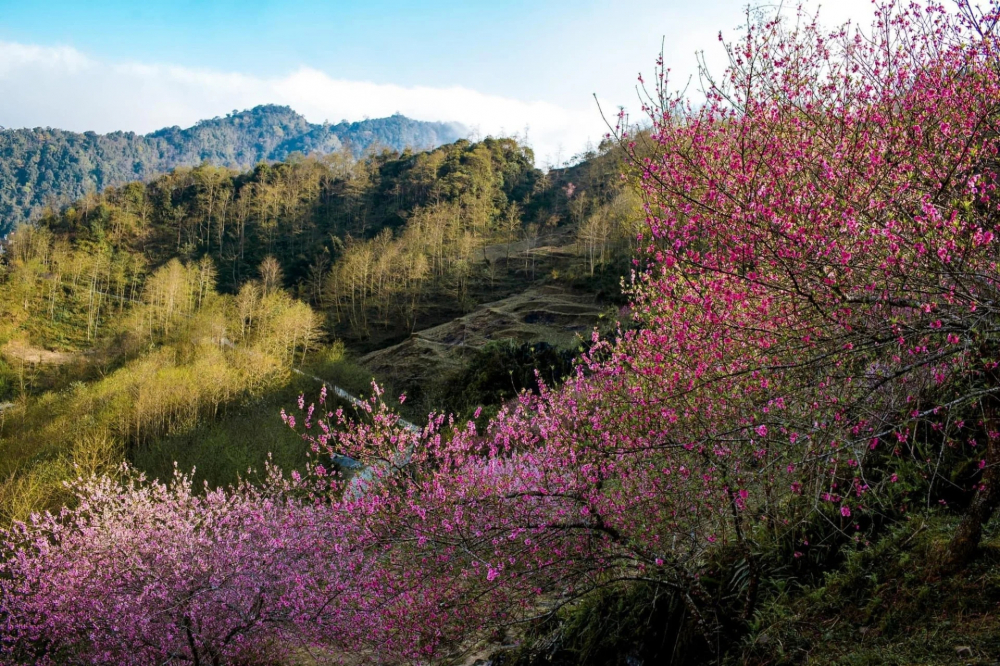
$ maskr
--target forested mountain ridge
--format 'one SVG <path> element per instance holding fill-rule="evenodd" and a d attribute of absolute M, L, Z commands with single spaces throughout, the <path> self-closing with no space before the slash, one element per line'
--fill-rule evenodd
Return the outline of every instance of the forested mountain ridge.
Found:
<path fill-rule="evenodd" d="M 357 156 L 375 145 L 398 151 L 408 148 L 425 149 L 455 141 L 467 132 L 460 124 L 417 121 L 400 115 L 357 122 L 313 124 L 288 107 L 266 105 L 203 121 L 189 128 L 169 127 L 142 136 L 131 132 L 79 133 L 49 128 L 0 130 L 0 236 L 21 221 L 37 216 L 47 206 L 58 205 L 135 180 L 145 180 L 180 166 L 194 166 L 204 162 L 236 169 L 247 169 L 262 161 L 284 161 L 291 153 L 324 154 L 346 147 Z"/>
<path fill-rule="evenodd" d="M 66 239 L 127 252 L 153 270 L 174 258 L 190 262 L 209 256 L 218 271 L 218 286 L 225 292 L 236 293 L 247 280 L 258 277 L 260 264 L 270 256 L 282 272 L 282 283 L 305 301 L 328 308 L 333 319 L 341 323 L 337 334 L 367 340 L 375 329 L 432 325 L 459 315 L 479 301 L 501 296 L 498 279 L 546 235 L 558 231 L 588 247 L 588 272 L 610 260 L 610 251 L 630 239 L 634 205 L 610 177 L 615 167 L 614 156 L 604 153 L 573 168 L 543 173 L 534 167 L 532 151 L 513 140 L 488 138 L 478 144 L 463 140 L 421 153 L 386 151 L 357 160 L 347 151 L 259 165 L 244 173 L 209 165 L 181 168 L 146 183 L 136 182 L 89 196 L 40 218 L 39 225 Z M 487 283 L 489 293 L 470 297 L 470 290 Z M 526 288 L 523 276 L 510 285 L 515 292 Z M 428 311 L 448 305 L 448 316 Z M 502 246 L 490 254 L 486 246 Z"/>
<path fill-rule="evenodd" d="M 326 155 L 296 155 L 243 172 L 204 163 L 87 195 L 19 227 L 0 242 L 0 525 L 64 501 L 62 481 L 76 469 L 110 469 L 124 459 L 157 478 L 170 479 L 174 461 L 214 484 L 228 484 L 249 468 L 262 469 L 270 454 L 286 469 L 305 463 L 302 442 L 276 416 L 320 377 L 359 395 L 371 390 L 371 378 L 407 396 L 409 415 L 416 419 L 435 407 L 467 411 L 481 404 L 495 409 L 523 388 L 533 388 L 536 367 L 555 385 L 567 370 L 580 333 L 592 331 L 628 269 L 636 225 L 643 219 L 637 200 L 618 178 L 620 155 L 608 144 L 573 167 L 543 173 L 534 167 L 531 149 L 508 137 L 477 142 L 463 139 L 425 152 L 370 151 L 358 158 L 345 148 Z M 444 391 L 470 373 L 470 391 L 456 396 Z M 369 364 L 361 355 L 394 346 Z M 430 328 L 427 338 L 409 339 Z"/>

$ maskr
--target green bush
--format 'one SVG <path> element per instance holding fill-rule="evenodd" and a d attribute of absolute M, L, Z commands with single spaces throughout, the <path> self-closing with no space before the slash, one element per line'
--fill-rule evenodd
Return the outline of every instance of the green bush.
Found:
<path fill-rule="evenodd" d="M 15 398 L 18 392 L 18 384 L 16 374 L 12 368 L 0 357 L 0 403 L 9 402 Z"/>
<path fill-rule="evenodd" d="M 681 599 L 670 589 L 649 582 L 633 585 L 616 585 L 600 589 L 530 629 L 520 647 L 494 654 L 491 661 L 498 666 L 636 666 L 644 664 L 690 664 L 705 663 L 709 656 L 706 646 L 699 638 Z"/>
<path fill-rule="evenodd" d="M 545 342 L 525 343 L 510 339 L 490 342 L 473 354 L 463 369 L 445 381 L 442 399 L 445 409 L 466 416 L 480 406 L 490 408 L 486 413 L 495 413 L 497 407 L 525 390 L 537 393 L 539 389 L 538 378 L 550 387 L 560 384 L 572 369 L 576 352 L 557 348 Z"/>

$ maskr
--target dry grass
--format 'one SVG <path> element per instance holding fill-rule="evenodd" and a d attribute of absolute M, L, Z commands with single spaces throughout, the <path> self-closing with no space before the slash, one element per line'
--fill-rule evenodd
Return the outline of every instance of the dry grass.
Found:
<path fill-rule="evenodd" d="M 0 355 L 11 361 L 43 365 L 64 365 L 76 361 L 80 355 L 75 353 L 53 351 L 33 346 L 23 341 L 17 340 L 12 340 L 0 348 Z"/>
<path fill-rule="evenodd" d="M 559 286 L 542 286 L 493 302 L 484 304 L 472 312 L 447 323 L 420 331 L 401 343 L 365 355 L 358 361 L 381 379 L 389 380 L 395 388 L 431 385 L 462 366 L 468 353 L 493 340 L 512 339 L 527 343 L 546 342 L 558 347 L 572 348 L 581 336 L 588 336 L 605 308 L 590 294 L 581 294 Z"/>

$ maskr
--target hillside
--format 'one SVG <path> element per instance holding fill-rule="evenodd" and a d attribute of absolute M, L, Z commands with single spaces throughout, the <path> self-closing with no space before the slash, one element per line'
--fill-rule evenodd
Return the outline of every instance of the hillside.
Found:
<path fill-rule="evenodd" d="M 307 154 L 329 154 L 346 147 L 356 156 L 375 146 L 401 151 L 405 148 L 427 149 L 455 141 L 467 132 L 459 124 L 416 121 L 400 115 L 351 123 L 312 124 L 288 107 L 267 105 L 200 122 L 191 128 L 168 127 L 142 136 L 127 131 L 101 135 L 91 132 L 78 133 L 52 128 L 0 129 L 0 236 L 22 220 L 34 218 L 47 206 L 61 204 L 135 180 L 146 180 L 180 166 L 194 166 L 204 162 L 236 169 L 247 169 L 262 161 L 282 161 L 297 152 Z"/>
<path fill-rule="evenodd" d="M 571 355 L 618 294 L 638 213 L 637 203 L 616 181 L 617 157 L 608 147 L 573 168 L 544 174 L 533 166 L 531 150 L 513 140 L 489 138 L 477 143 L 462 140 L 423 152 L 375 152 L 356 159 L 344 151 L 322 156 L 295 157 L 241 171 L 204 164 L 102 191 L 45 214 L 9 235 L 0 252 L 0 404 L 0 475 L 0 522 L 59 502 L 61 476 L 75 465 L 91 468 L 124 458 L 160 479 L 172 476 L 174 461 L 214 484 L 229 483 L 249 467 L 261 468 L 269 453 L 285 467 L 303 464 L 303 445 L 276 417 L 302 392 L 316 392 L 316 382 L 292 372 L 295 367 L 360 394 L 369 392 L 372 378 L 409 396 L 407 415 L 420 420 L 433 408 L 464 412 L 480 403 L 495 407 L 522 388 L 533 388 L 536 366 L 555 384 L 568 371 Z M 443 380 L 474 368 L 476 389 L 465 396 Z"/>

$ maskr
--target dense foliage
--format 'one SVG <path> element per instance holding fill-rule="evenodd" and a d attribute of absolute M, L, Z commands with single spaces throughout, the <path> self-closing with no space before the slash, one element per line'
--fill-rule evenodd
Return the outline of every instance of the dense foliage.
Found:
<path fill-rule="evenodd" d="M 44 209 L 135 180 L 145 180 L 180 166 L 195 166 L 204 162 L 236 169 L 247 169 L 262 161 L 286 160 L 292 153 L 325 154 L 346 149 L 359 156 L 370 148 L 401 150 L 405 148 L 424 149 L 454 141 L 467 132 L 459 124 L 416 121 L 397 115 L 387 118 L 329 124 L 311 124 L 289 108 L 268 105 L 201 122 L 190 128 L 169 127 L 143 136 L 124 131 L 101 135 L 91 132 L 77 133 L 52 128 L 0 129 L 0 236 L 20 222 L 37 217 Z"/>
<path fill-rule="evenodd" d="M 559 349 L 547 343 L 520 343 L 510 338 L 491 342 L 474 352 L 465 367 L 460 371 L 447 379 L 446 403 L 458 413 L 467 416 L 482 406 L 494 406 L 494 411 L 526 390 L 537 394 L 545 385 L 557 385 L 571 373 L 576 350 Z"/>
<path fill-rule="evenodd" d="M 5 264 L 0 267 L 0 281 L 5 297 L 0 304 L 0 351 L 9 361 L 7 390 L 0 401 L 13 400 L 0 418 L 0 518 L 24 518 L 33 511 L 56 505 L 67 496 L 60 482 L 81 472 L 114 469 L 125 451 L 139 452 L 163 436 L 188 430 L 204 420 L 214 418 L 231 405 L 257 398 L 287 382 L 289 368 L 317 345 L 320 319 L 308 305 L 291 297 L 286 291 L 254 281 L 246 282 L 237 296 L 217 293 L 215 268 L 209 259 L 185 264 L 175 258 L 154 271 L 148 269 L 140 256 L 102 244 L 82 243 L 75 247 L 46 230 L 24 226 L 9 239 Z M 45 340 L 63 349 L 87 351 L 45 352 L 58 358 L 46 374 L 44 365 L 31 363 L 32 341 Z"/>

